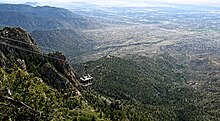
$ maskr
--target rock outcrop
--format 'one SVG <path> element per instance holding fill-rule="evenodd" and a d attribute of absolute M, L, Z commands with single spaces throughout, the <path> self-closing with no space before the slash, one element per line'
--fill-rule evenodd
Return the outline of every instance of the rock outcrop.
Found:
<path fill-rule="evenodd" d="M 6 27 L 1 30 L 0 31 L 0 66 L 3 67 L 5 66 L 9 68 L 14 67 L 16 66 L 29 73 L 32 73 L 42 78 L 44 82 L 55 88 L 60 89 L 74 87 L 78 82 L 75 74 L 73 70 L 63 54 L 60 52 L 56 52 L 48 54 L 43 54 L 32 37 L 31 37 L 29 33 L 24 30 L 20 28 L 14 28 Z"/>

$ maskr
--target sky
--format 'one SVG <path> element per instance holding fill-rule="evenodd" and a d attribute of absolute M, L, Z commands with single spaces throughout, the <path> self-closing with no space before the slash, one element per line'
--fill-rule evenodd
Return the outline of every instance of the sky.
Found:
<path fill-rule="evenodd" d="M 220 5 L 220 0 L 1 0 L 1 2 L 6 3 L 18 3 L 33 2 L 37 2 L 42 4 L 43 5 L 56 5 L 66 4 L 74 2 L 82 2 L 91 3 L 99 5 L 110 5 L 108 6 L 115 5 L 141 5 L 148 4 L 145 2 L 161 2 L 176 3 L 187 4 L 204 5 L 213 5 L 217 6 Z"/>

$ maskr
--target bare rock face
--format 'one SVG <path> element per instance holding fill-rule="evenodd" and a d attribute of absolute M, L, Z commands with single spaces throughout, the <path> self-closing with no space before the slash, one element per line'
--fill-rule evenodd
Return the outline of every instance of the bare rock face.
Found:
<path fill-rule="evenodd" d="M 21 48 L 33 51 L 40 52 L 40 50 L 37 45 L 35 41 L 32 38 L 29 33 L 24 30 L 20 28 L 16 28 L 6 27 L 1 30 L 0 31 L 0 39 L 1 45 L 3 45 L 13 47 L 14 45 L 14 48 Z"/>
<path fill-rule="evenodd" d="M 69 77 L 60 73 L 54 66 L 55 65 L 49 64 L 51 63 L 47 63 L 43 65 L 42 70 L 42 75 L 46 82 L 53 87 L 59 90 L 61 90 L 65 89 L 69 91 L 67 92 L 73 96 L 77 96 L 75 95 L 81 96 L 81 94 L 77 88 L 75 88 L 75 86 L 77 83 L 73 81 L 76 81 L 76 78 L 73 77 L 73 75 L 69 75 L 71 76 Z"/>
<path fill-rule="evenodd" d="M 66 57 L 62 54 L 64 53 L 59 52 L 55 52 L 53 53 L 47 54 L 52 57 L 51 60 L 52 58 L 52 62 L 56 69 L 61 73 L 68 79 L 72 82 L 70 83 L 76 84 L 76 82 L 77 78 L 75 73 L 74 73 L 72 68 L 71 67 L 69 63 L 66 59 Z"/>
<path fill-rule="evenodd" d="M 57 71 L 55 67 L 49 63 L 45 63 L 47 64 L 44 64 L 42 68 L 42 72 L 41 72 L 43 77 L 46 79 L 49 79 L 46 81 L 49 81 L 50 85 L 51 85 L 56 88 L 59 89 L 65 88 L 69 88 L 69 85 L 71 85 L 68 80 L 69 79 L 67 79 Z"/>
<path fill-rule="evenodd" d="M 15 28 L 5 27 L 4 29 L 0 30 L 0 67 L 7 66 L 7 68 L 10 68 L 16 65 L 23 70 L 37 75 L 41 77 L 44 81 L 44 82 L 49 84 L 49 85 L 59 89 L 72 87 L 78 84 L 78 81 L 76 76 L 73 70 L 63 54 L 60 52 L 56 52 L 48 54 L 43 54 L 40 50 L 35 42 L 29 34 L 29 33 L 24 30 L 20 28 Z M 8 61 L 5 60 L 7 59 Z"/>

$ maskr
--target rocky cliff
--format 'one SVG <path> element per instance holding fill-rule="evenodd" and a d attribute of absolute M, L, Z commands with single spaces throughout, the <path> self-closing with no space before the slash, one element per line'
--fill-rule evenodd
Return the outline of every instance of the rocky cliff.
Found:
<path fill-rule="evenodd" d="M 24 30 L 20 28 L 13 28 L 5 27 L 4 29 L 0 30 L 0 39 L 1 63 L 1 67 L 10 65 L 13 66 L 18 66 L 22 69 L 31 73 L 33 73 L 39 76 L 42 76 L 43 79 L 53 81 L 51 82 L 47 82 L 52 85 L 57 86 L 62 89 L 62 84 L 64 87 L 68 87 L 73 84 L 75 85 L 77 82 L 76 76 L 72 70 L 64 55 L 60 52 L 56 52 L 48 54 L 43 54 L 40 50 L 35 42 L 29 34 L 29 33 Z"/>
<path fill-rule="evenodd" d="M 98 119 L 98 113 L 94 112 L 94 110 L 87 102 L 81 94 L 78 84 L 79 83 L 76 75 L 66 58 L 61 52 L 55 52 L 47 54 L 42 53 L 35 42 L 29 34 L 29 33 L 24 30 L 20 28 L 14 28 L 4 27 L 0 32 L 0 111 L 0 120 L 85 120 Z"/>

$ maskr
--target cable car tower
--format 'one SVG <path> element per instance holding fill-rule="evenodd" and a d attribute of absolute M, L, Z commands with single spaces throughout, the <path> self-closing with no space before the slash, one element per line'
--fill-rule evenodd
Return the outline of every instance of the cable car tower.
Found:
<path fill-rule="evenodd" d="M 87 87 L 92 85 L 93 83 L 92 84 L 93 78 L 90 74 L 89 74 L 87 70 L 88 68 L 88 66 L 86 65 L 84 65 L 84 75 L 80 78 L 80 82 L 82 86 Z"/>

